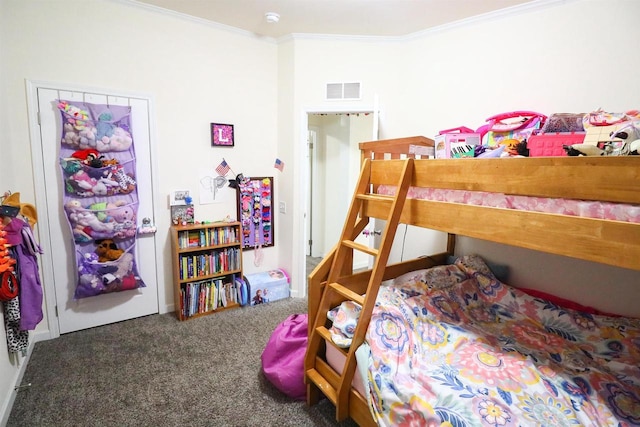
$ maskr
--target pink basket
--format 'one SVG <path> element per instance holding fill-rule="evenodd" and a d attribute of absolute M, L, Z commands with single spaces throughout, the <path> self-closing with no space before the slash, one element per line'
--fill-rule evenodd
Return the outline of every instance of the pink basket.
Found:
<path fill-rule="evenodd" d="M 527 147 L 529 150 L 529 156 L 532 157 L 559 156 L 567 156 L 566 152 L 563 148 L 563 145 L 570 145 L 583 143 L 585 137 L 585 133 L 544 133 L 546 134 L 532 135 L 527 142 Z"/>

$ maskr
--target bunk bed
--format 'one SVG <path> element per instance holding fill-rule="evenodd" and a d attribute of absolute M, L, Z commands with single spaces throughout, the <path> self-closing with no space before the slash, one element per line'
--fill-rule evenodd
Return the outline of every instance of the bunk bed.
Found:
<path fill-rule="evenodd" d="M 536 424 L 535 408 L 546 408 L 548 414 L 556 412 L 575 425 L 587 419 L 605 425 L 615 419 L 619 425 L 640 425 L 640 321 L 563 307 L 538 296 L 532 296 L 502 283 L 479 256 L 454 258 L 456 235 L 465 236 L 640 271 L 640 224 L 635 213 L 628 219 L 610 219 L 610 215 L 578 216 L 583 214 L 524 210 L 498 202 L 496 206 L 464 203 L 459 194 L 452 201 L 414 198 L 424 189 L 482 194 L 479 200 L 509 197 L 558 200 L 600 203 L 611 211 L 639 211 L 640 158 L 634 157 L 565 157 L 439 160 L 418 158 L 414 155 L 433 145 L 433 141 L 423 136 L 361 143 L 362 169 L 339 242 L 308 277 L 309 335 L 305 364 L 308 405 L 316 404 L 324 395 L 335 405 L 337 421 L 350 417 L 361 426 L 401 424 L 448 421 L 453 425 L 466 425 L 464 415 L 494 425 L 510 425 L 514 422 Z M 413 352 L 410 367 L 389 364 L 389 360 L 374 358 L 369 341 L 385 339 L 385 316 L 399 318 L 405 315 L 409 324 L 424 316 L 443 351 Z M 387 264 L 397 225 L 406 224 L 447 232 L 446 248 L 441 252 L 398 263 Z M 353 241 L 374 218 L 386 222 L 377 250 L 370 249 Z M 492 361 L 504 364 L 488 376 L 482 376 L 461 358 L 457 368 L 466 370 L 466 382 L 450 367 L 467 352 L 470 358 L 483 356 L 486 368 Z M 587 365 L 592 359 L 614 367 L 619 383 L 605 381 L 603 373 L 594 380 L 584 372 L 602 372 Z M 372 269 L 354 272 L 351 263 L 354 249 L 373 256 Z M 401 378 L 407 382 L 420 375 L 431 378 L 427 382 L 407 385 L 418 390 L 412 397 L 396 392 L 402 386 L 391 383 Z M 517 339 L 515 328 L 520 328 L 520 336 L 541 337 L 533 351 Z M 559 325 L 569 318 L 576 329 L 568 332 Z M 342 345 L 335 335 L 345 331 L 350 345 Z M 569 365 L 571 376 L 565 381 L 560 367 Z M 389 359 L 400 359 L 397 341 Z M 404 347 L 422 348 L 409 338 Z M 515 380 L 517 369 L 530 375 Z M 533 384 L 544 387 L 546 394 L 535 388 L 527 389 Z M 465 323 L 472 324 L 472 336 L 466 332 Z M 344 317 L 357 312 L 350 324 Z M 475 404 L 475 410 L 463 405 L 463 401 Z M 392 414 L 381 414 L 391 406 Z M 384 370 L 394 372 L 385 378 Z"/>

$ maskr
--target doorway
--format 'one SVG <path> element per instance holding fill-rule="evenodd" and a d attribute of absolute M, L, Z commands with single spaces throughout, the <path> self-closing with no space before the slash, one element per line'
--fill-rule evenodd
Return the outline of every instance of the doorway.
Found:
<path fill-rule="evenodd" d="M 138 224 L 146 217 L 155 223 L 154 206 L 157 193 L 154 177 L 155 151 L 152 147 L 151 98 L 137 95 L 115 94 L 111 92 L 54 84 L 27 82 L 31 133 L 32 155 L 37 205 L 47 207 L 39 210 L 38 232 L 44 251 L 42 263 L 50 338 L 55 338 L 61 334 L 103 325 L 159 312 L 158 277 L 163 277 L 162 261 L 159 256 L 154 235 L 147 235 L 136 239 L 136 261 L 140 275 L 146 286 L 135 290 L 103 294 L 93 297 L 74 300 L 73 296 L 77 280 L 75 248 L 63 206 L 63 188 L 60 167 L 58 162 L 61 130 L 61 118 L 56 106 L 58 99 L 104 104 L 131 106 L 132 132 L 136 155 L 136 176 L 138 196 Z"/>
<path fill-rule="evenodd" d="M 307 112 L 308 143 L 307 197 L 306 203 L 307 207 L 305 245 L 307 276 L 315 266 L 333 247 L 339 239 L 355 185 L 360 172 L 360 158 L 359 143 L 377 138 L 377 116 L 371 111 L 351 111 L 347 112 Z M 368 256 L 362 253 L 354 253 L 354 268 L 365 268 L 369 261 Z M 360 236 L 359 243 L 368 244 L 368 237 Z"/>

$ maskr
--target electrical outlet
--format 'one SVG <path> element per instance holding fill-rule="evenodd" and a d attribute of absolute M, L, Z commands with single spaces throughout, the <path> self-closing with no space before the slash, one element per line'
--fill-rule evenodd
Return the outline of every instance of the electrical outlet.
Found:
<path fill-rule="evenodd" d="M 279 204 L 279 212 L 283 214 L 287 213 L 286 212 L 286 203 L 284 201 L 280 201 Z"/>

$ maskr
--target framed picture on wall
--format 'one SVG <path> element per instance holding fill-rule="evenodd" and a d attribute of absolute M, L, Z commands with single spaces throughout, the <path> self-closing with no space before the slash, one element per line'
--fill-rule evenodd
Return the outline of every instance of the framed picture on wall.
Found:
<path fill-rule="evenodd" d="M 254 249 L 258 247 L 267 247 L 274 246 L 274 231 L 273 208 L 274 193 L 273 192 L 273 177 L 252 177 L 243 179 L 238 183 L 237 192 L 238 218 L 242 225 L 242 244 L 243 250 L 247 250 Z"/>
<path fill-rule="evenodd" d="M 211 123 L 211 136 L 212 146 L 234 147 L 234 125 L 230 124 L 225 124 Z"/>

